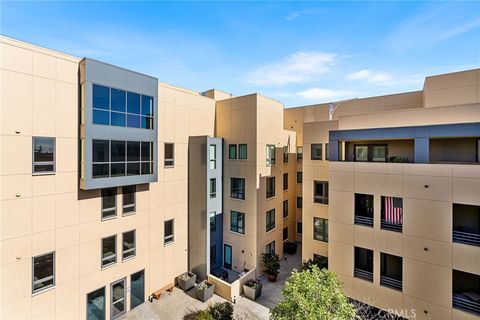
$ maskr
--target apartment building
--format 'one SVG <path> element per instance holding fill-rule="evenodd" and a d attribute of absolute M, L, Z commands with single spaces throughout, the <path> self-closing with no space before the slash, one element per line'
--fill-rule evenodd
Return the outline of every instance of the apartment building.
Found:
<path fill-rule="evenodd" d="M 223 267 L 238 273 L 254 269 L 259 276 L 263 272 L 261 254 L 268 251 L 282 255 L 284 241 L 295 241 L 296 149 L 296 132 L 283 129 L 283 104 L 257 94 L 235 97 L 217 90 L 200 93 L 162 83 L 157 78 L 88 58 L 76 57 L 2 36 L 0 40 L 1 54 L 0 179 L 1 319 L 31 319 L 42 318 L 97 319 L 116 318 L 144 302 L 151 293 L 175 281 L 175 277 L 187 270 L 195 271 L 201 280 L 216 268 Z"/>
<path fill-rule="evenodd" d="M 480 69 L 427 77 L 422 91 L 351 100 L 337 103 L 294 108 L 285 110 L 285 128 L 297 131 L 297 144 L 303 148 L 303 259 L 309 259 L 315 255 L 328 256 L 328 268 L 337 273 L 344 285 L 344 291 L 351 298 L 405 318 L 426 319 L 478 319 L 480 315 L 480 89 Z"/>

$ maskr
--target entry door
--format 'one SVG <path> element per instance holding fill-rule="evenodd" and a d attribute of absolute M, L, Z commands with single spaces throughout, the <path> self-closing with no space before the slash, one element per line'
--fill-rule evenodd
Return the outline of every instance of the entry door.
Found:
<path fill-rule="evenodd" d="M 231 269 L 232 267 L 232 247 L 229 245 L 224 245 L 224 267 L 228 269 Z"/>
<path fill-rule="evenodd" d="M 144 292 L 145 294 L 144 277 L 144 270 L 138 272 L 131 275 L 131 280 L 130 301 L 130 309 L 132 309 L 141 304 L 145 301 Z"/>
<path fill-rule="evenodd" d="M 111 312 L 111 319 L 114 319 L 122 315 L 126 312 L 126 305 L 125 301 L 126 291 L 126 280 L 125 278 L 115 282 L 111 284 L 111 303 L 110 308 Z"/>

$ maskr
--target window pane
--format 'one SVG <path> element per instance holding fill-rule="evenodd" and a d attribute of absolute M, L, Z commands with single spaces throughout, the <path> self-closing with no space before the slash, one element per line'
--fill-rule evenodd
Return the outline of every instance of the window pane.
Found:
<path fill-rule="evenodd" d="M 111 112 L 111 125 L 114 126 L 120 126 L 124 127 L 126 122 L 125 119 L 126 115 L 125 113 Z"/>
<path fill-rule="evenodd" d="M 142 162 L 141 165 L 141 174 L 152 174 L 153 172 L 153 162 Z"/>
<path fill-rule="evenodd" d="M 125 141 L 118 141 L 112 140 L 110 144 L 111 144 L 111 161 L 114 162 L 123 162 L 126 160 L 125 155 Z"/>
<path fill-rule="evenodd" d="M 325 159 L 328 160 L 329 160 L 329 143 L 326 143 L 325 150 Z"/>
<path fill-rule="evenodd" d="M 368 161 L 368 146 L 356 146 L 354 147 L 355 151 L 355 161 Z"/>
<path fill-rule="evenodd" d="M 102 178 L 109 177 L 109 164 L 93 164 L 92 167 L 92 174 L 93 178 Z"/>
<path fill-rule="evenodd" d="M 107 189 L 102 189 L 101 193 L 102 197 L 102 219 L 107 218 L 114 216 L 116 216 L 116 188 L 109 188 Z"/>
<path fill-rule="evenodd" d="M 237 145 L 235 144 L 230 144 L 229 147 L 229 159 L 236 159 L 237 157 L 236 153 L 237 151 Z"/>
<path fill-rule="evenodd" d="M 111 110 L 119 111 L 121 112 L 125 112 L 126 110 L 126 92 L 122 90 L 111 88 Z"/>
<path fill-rule="evenodd" d="M 386 160 L 386 152 L 387 154 L 386 146 L 373 146 L 373 155 L 372 160 L 378 162 L 385 162 Z"/>
<path fill-rule="evenodd" d="M 105 311 L 105 288 L 101 288 L 88 294 L 87 297 L 87 320 L 106 320 Z"/>
<path fill-rule="evenodd" d="M 140 142 L 136 142 L 128 141 L 127 144 L 127 161 L 139 161 L 140 159 Z"/>
<path fill-rule="evenodd" d="M 140 116 L 137 115 L 127 114 L 127 126 L 133 128 L 140 128 Z"/>
<path fill-rule="evenodd" d="M 92 141 L 93 151 L 93 162 L 109 162 L 109 141 L 107 140 L 94 140 Z"/>
<path fill-rule="evenodd" d="M 238 154 L 238 158 L 241 159 L 247 159 L 247 144 L 239 144 Z"/>
<path fill-rule="evenodd" d="M 142 106 L 141 114 L 145 116 L 153 116 L 153 97 L 142 95 Z"/>
<path fill-rule="evenodd" d="M 215 232 L 216 230 L 216 212 L 214 211 L 215 212 L 210 212 L 210 217 L 209 215 L 210 223 L 210 230 L 211 232 Z"/>
<path fill-rule="evenodd" d="M 127 163 L 127 175 L 139 175 L 140 173 L 140 163 Z"/>
<path fill-rule="evenodd" d="M 283 230 L 283 241 L 289 240 L 288 239 L 288 227 L 285 227 Z"/>
<path fill-rule="evenodd" d="M 34 140 L 34 162 L 53 162 L 54 160 L 54 151 L 55 147 L 54 142 L 54 138 L 35 137 Z"/>
<path fill-rule="evenodd" d="M 141 145 L 141 160 L 144 161 L 149 161 L 153 159 L 152 156 L 152 152 L 151 147 L 152 149 L 153 145 L 151 142 L 142 142 Z"/>
<path fill-rule="evenodd" d="M 134 186 L 126 186 L 122 188 L 123 200 L 123 211 L 124 213 L 133 212 L 135 211 L 135 196 L 136 186 L 132 185 Z"/>
<path fill-rule="evenodd" d="M 104 86 L 93 84 L 93 108 L 109 110 L 110 109 L 109 104 L 109 88 Z"/>
<path fill-rule="evenodd" d="M 107 111 L 95 110 L 94 108 L 93 113 L 93 123 L 96 124 L 105 125 L 109 125 L 109 114 L 111 114 Z"/>
<path fill-rule="evenodd" d="M 164 147 L 165 159 L 165 166 L 173 166 L 174 164 L 174 144 L 172 143 L 165 143 Z"/>
<path fill-rule="evenodd" d="M 153 119 L 152 117 L 142 116 L 141 119 L 141 128 L 148 129 L 153 129 Z"/>
<path fill-rule="evenodd" d="M 112 163 L 110 166 L 110 176 L 114 177 L 119 176 L 125 176 L 125 163 L 123 162 L 121 163 Z"/>
<path fill-rule="evenodd" d="M 123 246 L 122 253 L 123 259 L 129 258 L 135 256 L 135 231 L 131 231 L 123 233 Z"/>
<path fill-rule="evenodd" d="M 170 243 L 174 241 L 174 227 L 173 225 L 174 221 L 173 219 L 164 222 L 164 240 L 165 244 Z"/>
<path fill-rule="evenodd" d="M 210 198 L 215 198 L 216 196 L 216 180 L 215 178 L 211 178 L 210 181 Z"/>
<path fill-rule="evenodd" d="M 102 239 L 102 267 L 116 262 L 116 236 L 106 238 Z"/>
<path fill-rule="evenodd" d="M 136 114 L 140 114 L 140 95 L 136 93 L 128 92 L 127 95 L 127 112 L 130 113 Z"/>
<path fill-rule="evenodd" d="M 311 159 L 314 160 L 322 160 L 322 144 L 312 144 L 311 147 Z"/>
<path fill-rule="evenodd" d="M 54 252 L 37 257 L 33 258 L 33 292 L 39 291 L 55 285 L 54 272 Z"/>
<path fill-rule="evenodd" d="M 54 165 L 39 165 L 35 164 L 34 167 L 34 173 L 52 172 L 54 171 Z"/>

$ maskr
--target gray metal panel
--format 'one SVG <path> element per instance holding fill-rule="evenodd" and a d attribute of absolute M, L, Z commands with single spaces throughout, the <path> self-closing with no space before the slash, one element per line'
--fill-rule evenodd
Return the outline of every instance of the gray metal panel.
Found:
<path fill-rule="evenodd" d="M 148 183 L 157 181 L 158 170 L 158 81 L 156 78 L 131 71 L 91 59 L 85 58 L 81 63 L 81 71 L 85 74 L 81 74 L 81 79 L 84 79 L 82 95 L 82 103 L 84 107 L 82 110 L 85 123 L 81 138 L 85 140 L 85 152 L 81 156 L 84 170 L 83 177 L 85 178 L 80 181 L 80 187 L 87 190 L 90 189 L 105 188 L 126 185 Z M 142 94 L 152 96 L 154 103 L 154 130 L 146 129 L 100 125 L 93 124 L 93 113 L 92 106 L 93 102 L 92 93 L 93 83 L 105 86 L 124 90 Z M 153 151 L 154 173 L 149 175 L 128 176 L 107 178 L 92 178 L 92 139 L 109 140 L 136 141 L 153 142 Z"/>

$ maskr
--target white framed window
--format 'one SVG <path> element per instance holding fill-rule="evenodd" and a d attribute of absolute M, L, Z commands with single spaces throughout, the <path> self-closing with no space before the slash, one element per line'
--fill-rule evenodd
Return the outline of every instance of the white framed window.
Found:
<path fill-rule="evenodd" d="M 135 212 L 136 192 L 136 188 L 135 184 L 130 186 L 126 186 L 122 187 L 123 203 L 123 213 L 124 215 L 129 214 L 131 214 Z"/>
<path fill-rule="evenodd" d="M 102 239 L 102 255 L 101 264 L 102 268 L 109 267 L 107 266 L 114 265 L 117 261 L 117 252 L 116 239 L 116 235 L 114 235 Z"/>
<path fill-rule="evenodd" d="M 37 293 L 46 290 L 55 286 L 55 252 L 52 252 L 41 255 L 32 258 L 32 293 Z"/>
<path fill-rule="evenodd" d="M 165 143 L 164 146 L 164 166 L 167 167 L 173 167 L 174 165 L 174 143 Z"/>
<path fill-rule="evenodd" d="M 246 160 L 247 158 L 247 144 L 239 144 L 238 147 L 238 159 L 242 160 Z"/>
<path fill-rule="evenodd" d="M 35 174 L 40 174 L 55 173 L 55 138 L 47 137 L 33 137 L 32 146 L 33 163 L 32 164 L 32 172 Z"/>
<path fill-rule="evenodd" d="M 136 254 L 136 234 L 135 230 L 131 230 L 133 231 L 124 232 L 122 235 L 122 259 L 125 260 L 134 257 Z"/>
<path fill-rule="evenodd" d="M 216 169 L 216 145 L 213 144 L 209 146 L 209 167 L 211 170 Z"/>
<path fill-rule="evenodd" d="M 102 189 L 101 191 L 102 201 L 102 208 L 101 212 L 102 216 L 102 220 L 116 217 L 116 188 L 110 188 L 106 189 Z"/>

